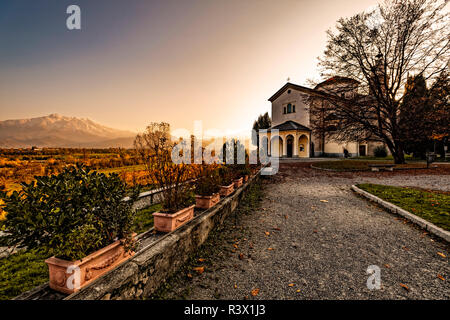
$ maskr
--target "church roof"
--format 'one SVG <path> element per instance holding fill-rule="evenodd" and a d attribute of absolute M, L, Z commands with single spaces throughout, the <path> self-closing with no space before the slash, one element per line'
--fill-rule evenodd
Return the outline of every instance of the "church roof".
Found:
<path fill-rule="evenodd" d="M 270 130 L 275 129 L 279 130 L 280 131 L 299 130 L 307 131 L 311 131 L 311 129 L 296 122 L 291 120 L 286 121 L 278 125 L 271 127 Z"/>
<path fill-rule="evenodd" d="M 298 85 L 288 82 L 281 88 L 272 96 L 267 100 L 271 102 L 272 102 L 278 98 L 285 90 L 289 88 L 293 89 L 307 93 L 312 93 L 316 92 L 312 89 Z"/>
<path fill-rule="evenodd" d="M 317 86 L 313 89 L 316 89 L 324 85 L 328 85 L 333 83 L 340 82 L 358 83 L 360 82 L 356 80 L 351 78 L 339 76 L 334 76 L 316 85 Z"/>

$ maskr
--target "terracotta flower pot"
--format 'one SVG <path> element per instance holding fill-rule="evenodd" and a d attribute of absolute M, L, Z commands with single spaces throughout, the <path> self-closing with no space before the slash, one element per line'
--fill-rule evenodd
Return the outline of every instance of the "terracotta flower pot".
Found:
<path fill-rule="evenodd" d="M 154 226 L 157 231 L 170 232 L 175 230 L 189 221 L 193 219 L 194 215 L 194 209 L 195 205 L 190 206 L 172 214 L 170 213 L 163 213 L 157 212 L 153 213 L 154 221 Z"/>
<path fill-rule="evenodd" d="M 243 181 L 243 177 L 240 177 L 240 178 L 233 180 L 234 186 L 236 189 L 240 187 L 241 185 L 242 187 Z"/>
<path fill-rule="evenodd" d="M 219 193 L 217 193 L 211 196 L 205 196 L 195 195 L 196 200 L 196 204 L 195 207 L 198 208 L 204 209 L 208 209 L 212 207 L 217 204 L 220 200 L 220 196 Z"/>
<path fill-rule="evenodd" d="M 220 190 L 219 193 L 220 195 L 225 197 L 229 195 L 234 192 L 234 183 L 231 184 L 227 186 L 220 186 Z"/>
<path fill-rule="evenodd" d="M 49 286 L 53 289 L 57 291 L 69 294 L 76 292 L 119 264 L 134 255 L 134 252 L 126 251 L 121 241 L 119 240 L 91 254 L 80 260 L 74 261 L 63 260 L 55 257 L 51 257 L 46 260 L 49 270 Z"/>

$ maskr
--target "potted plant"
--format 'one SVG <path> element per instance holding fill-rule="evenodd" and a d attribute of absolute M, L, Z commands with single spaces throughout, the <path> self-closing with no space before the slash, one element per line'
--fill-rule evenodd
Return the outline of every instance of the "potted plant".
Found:
<path fill-rule="evenodd" d="M 219 191 L 220 195 L 225 197 L 229 195 L 234 192 L 234 186 L 232 173 L 229 167 L 225 166 L 223 166 L 219 168 L 220 183 L 220 189 Z"/>
<path fill-rule="evenodd" d="M 189 181 L 192 178 L 189 166 L 182 163 L 175 163 L 172 159 L 172 152 L 177 152 L 171 140 L 169 124 L 163 122 L 161 123 L 151 123 L 143 134 L 139 134 L 135 140 L 135 148 L 145 165 L 147 173 L 152 181 L 162 190 L 162 209 L 158 212 L 153 213 L 155 230 L 163 232 L 171 232 L 190 221 L 194 216 L 194 212 L 193 195 Z"/>
<path fill-rule="evenodd" d="M 251 173 L 250 167 L 247 164 L 241 171 L 241 175 L 243 176 L 244 180 L 244 182 L 247 182 Z"/>
<path fill-rule="evenodd" d="M 219 178 L 218 171 L 208 165 L 204 165 L 201 172 L 195 188 L 196 207 L 203 209 L 208 209 L 214 206 L 220 201 L 220 197 L 219 193 L 220 187 L 218 184 Z"/>
<path fill-rule="evenodd" d="M 23 188 L 8 195 L 2 191 L 3 208 L 6 213 L 6 219 L 0 222 L 6 233 L 2 240 L 2 245 L 31 249 L 39 248 L 51 256 L 46 260 L 49 270 L 49 284 L 52 289 L 69 294 L 78 290 L 133 255 L 134 242 L 132 229 L 135 213 L 131 206 L 140 192 L 134 188 L 131 195 L 117 174 L 106 175 L 91 171 L 82 166 L 65 168 L 59 175 L 35 177 L 35 181 L 29 184 L 22 184 Z M 123 201 L 125 196 L 130 196 L 130 201 Z"/>

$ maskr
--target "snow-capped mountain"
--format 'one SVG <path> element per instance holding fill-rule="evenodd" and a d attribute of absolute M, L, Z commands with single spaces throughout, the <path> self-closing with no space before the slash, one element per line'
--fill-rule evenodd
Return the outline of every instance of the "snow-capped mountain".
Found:
<path fill-rule="evenodd" d="M 135 136 L 134 132 L 114 129 L 104 126 L 85 118 L 68 117 L 55 114 L 35 118 L 0 121 L 0 147 L 7 148 L 15 148 L 36 146 L 39 147 L 95 147 L 99 148 L 114 147 L 131 147 Z"/>

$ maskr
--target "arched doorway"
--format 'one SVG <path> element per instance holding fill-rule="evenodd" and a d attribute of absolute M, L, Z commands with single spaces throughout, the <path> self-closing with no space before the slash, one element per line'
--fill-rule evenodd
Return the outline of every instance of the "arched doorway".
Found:
<path fill-rule="evenodd" d="M 299 137 L 298 146 L 298 153 L 299 157 L 308 157 L 308 150 L 309 152 L 308 143 L 308 138 L 306 135 L 302 135 Z"/>
<path fill-rule="evenodd" d="M 270 150 L 271 156 L 280 157 L 283 155 L 283 141 L 281 137 L 279 136 L 275 136 L 271 138 L 271 146 Z"/>
<path fill-rule="evenodd" d="M 287 157 L 292 157 L 293 155 L 294 141 L 294 137 L 292 135 L 288 135 L 286 139 L 287 147 Z"/>

